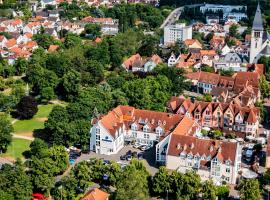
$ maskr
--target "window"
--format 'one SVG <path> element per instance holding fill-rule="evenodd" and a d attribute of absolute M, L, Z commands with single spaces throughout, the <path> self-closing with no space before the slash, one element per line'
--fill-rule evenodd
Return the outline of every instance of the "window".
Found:
<path fill-rule="evenodd" d="M 132 124 L 131 129 L 135 131 L 136 129 L 137 131 L 137 127 L 136 124 Z"/>
<path fill-rule="evenodd" d="M 230 173 L 230 168 L 226 168 L 226 173 Z"/>
<path fill-rule="evenodd" d="M 146 126 L 144 126 L 143 129 L 144 132 L 149 132 L 149 128 Z"/>
<path fill-rule="evenodd" d="M 100 140 L 100 135 L 96 135 L 96 140 Z"/>
<path fill-rule="evenodd" d="M 97 126 L 96 130 L 96 134 L 100 134 L 100 130 Z"/>
<path fill-rule="evenodd" d="M 144 139 L 149 139 L 150 137 L 150 135 L 148 134 L 144 134 Z"/>
<path fill-rule="evenodd" d="M 137 136 L 137 132 L 134 132 L 133 130 L 132 135 L 135 139 Z"/>

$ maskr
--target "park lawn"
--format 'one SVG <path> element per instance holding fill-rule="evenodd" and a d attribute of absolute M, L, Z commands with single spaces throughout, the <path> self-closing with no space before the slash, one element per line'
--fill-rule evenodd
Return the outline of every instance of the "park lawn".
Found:
<path fill-rule="evenodd" d="M 47 118 L 49 115 L 51 111 L 55 105 L 51 104 L 47 104 L 49 105 L 39 105 L 38 107 L 38 111 L 36 115 L 35 114 L 34 118 Z"/>
<path fill-rule="evenodd" d="M 14 159 L 19 158 L 24 158 L 23 153 L 24 152 L 30 149 L 30 146 L 29 148 L 31 141 L 29 140 L 21 139 L 17 138 L 13 138 L 12 141 L 11 145 L 8 146 L 8 148 L 7 152 L 1 155 L 1 157 L 5 157 Z"/>
<path fill-rule="evenodd" d="M 20 120 L 16 121 L 13 125 L 15 134 L 25 135 L 27 136 L 32 135 L 33 131 L 36 129 L 43 129 L 44 127 L 44 123 L 47 119 L 47 118 L 51 111 L 54 105 L 50 104 L 46 105 L 39 105 L 37 114 L 31 119 L 29 120 Z"/>

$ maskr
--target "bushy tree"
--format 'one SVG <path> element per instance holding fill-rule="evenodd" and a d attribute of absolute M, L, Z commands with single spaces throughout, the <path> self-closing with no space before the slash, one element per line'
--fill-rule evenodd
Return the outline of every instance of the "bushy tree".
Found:
<path fill-rule="evenodd" d="M 152 188 L 155 193 L 162 195 L 171 190 L 171 179 L 167 169 L 164 167 L 160 167 L 158 172 L 154 175 L 153 180 L 153 186 Z"/>
<path fill-rule="evenodd" d="M 1 199 L 5 199 L 10 200 L 14 199 L 14 200 L 18 199 L 23 200 L 27 200 L 31 199 L 32 190 L 32 186 L 30 178 L 26 173 L 26 169 L 22 165 L 21 161 L 17 161 L 13 166 L 6 164 L 1 167 L 0 172 L 0 195 Z"/>
<path fill-rule="evenodd" d="M 17 106 L 17 114 L 20 119 L 30 119 L 36 114 L 38 110 L 38 106 L 37 102 L 34 97 L 30 96 L 23 96 Z"/>
<path fill-rule="evenodd" d="M 142 163 L 136 160 L 133 160 L 129 166 L 127 166 L 122 174 L 121 179 L 117 182 L 116 189 L 117 187 L 115 198 L 117 200 L 136 199 L 140 200 L 149 199 L 149 195 L 148 182 L 148 177 L 149 175 Z"/>
<path fill-rule="evenodd" d="M 11 141 L 12 141 L 12 137 L 11 133 L 13 132 L 13 128 L 11 124 L 6 115 L 2 114 L 0 114 L 0 153 L 6 152 L 8 145 L 10 145 Z"/>
<path fill-rule="evenodd" d="M 258 180 L 254 179 L 248 179 L 246 180 L 242 180 L 240 184 L 239 185 L 240 198 L 244 200 L 254 200 L 261 199 L 261 193 Z"/>

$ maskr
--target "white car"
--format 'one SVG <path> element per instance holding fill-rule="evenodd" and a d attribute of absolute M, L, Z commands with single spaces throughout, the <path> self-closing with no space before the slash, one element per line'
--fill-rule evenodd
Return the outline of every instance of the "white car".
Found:
<path fill-rule="evenodd" d="M 142 145 L 144 146 L 140 146 L 142 147 L 140 148 L 142 151 L 146 151 L 150 149 L 151 147 L 151 145 Z"/>
<path fill-rule="evenodd" d="M 134 148 L 138 148 L 142 146 L 140 143 L 136 142 L 133 146 Z"/>

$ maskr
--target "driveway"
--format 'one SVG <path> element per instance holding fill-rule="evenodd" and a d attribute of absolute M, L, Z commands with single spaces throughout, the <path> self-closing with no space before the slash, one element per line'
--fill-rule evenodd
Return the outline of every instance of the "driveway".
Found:
<path fill-rule="evenodd" d="M 116 154 L 111 155 L 107 155 L 97 154 L 93 152 L 92 152 L 88 154 L 83 154 L 76 160 L 76 164 L 85 160 L 89 160 L 90 158 L 94 158 L 108 160 L 117 162 L 122 161 L 120 162 L 129 164 L 129 161 L 124 161 L 120 160 L 120 156 L 123 155 L 125 155 L 130 149 L 133 153 L 134 151 L 138 152 L 142 152 L 141 150 L 133 148 L 131 145 L 127 145 Z M 147 169 L 151 175 L 154 175 L 158 170 L 158 168 L 156 164 L 155 163 L 155 147 L 154 147 L 149 150 L 144 152 L 144 159 L 142 159 L 142 161 Z"/>

